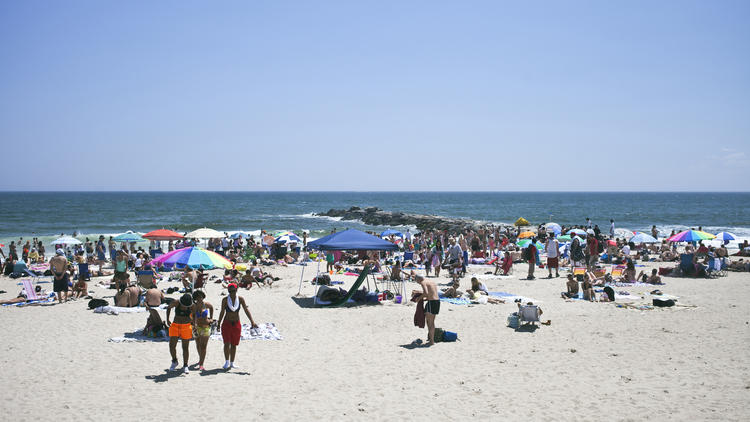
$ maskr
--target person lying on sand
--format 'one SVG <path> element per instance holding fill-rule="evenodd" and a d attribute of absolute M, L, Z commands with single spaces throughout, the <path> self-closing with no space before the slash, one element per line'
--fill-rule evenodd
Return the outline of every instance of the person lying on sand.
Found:
<path fill-rule="evenodd" d="M 12 299 L 0 301 L 0 305 L 21 303 L 25 303 L 29 300 L 27 297 L 27 292 L 23 288 L 19 293 L 17 297 Z M 46 291 L 41 289 L 41 286 L 35 286 L 35 290 L 37 297 L 41 298 L 45 298 L 49 295 Z"/>

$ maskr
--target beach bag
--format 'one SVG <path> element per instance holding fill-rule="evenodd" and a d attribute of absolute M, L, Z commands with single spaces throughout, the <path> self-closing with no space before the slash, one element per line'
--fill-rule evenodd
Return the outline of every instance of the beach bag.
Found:
<path fill-rule="evenodd" d="M 90 309 L 94 309 L 103 306 L 108 306 L 109 304 L 107 300 L 103 299 L 91 299 L 88 303 L 88 308 Z"/>
<path fill-rule="evenodd" d="M 443 337 L 442 341 L 445 342 L 453 342 L 457 341 L 457 333 L 443 330 Z"/>
<path fill-rule="evenodd" d="M 519 322 L 518 313 L 516 312 L 512 312 L 507 318 L 507 326 L 511 328 L 516 329 L 519 327 Z"/>
<path fill-rule="evenodd" d="M 675 301 L 672 299 L 668 299 L 654 298 L 652 302 L 654 307 L 671 307 L 675 305 Z"/>

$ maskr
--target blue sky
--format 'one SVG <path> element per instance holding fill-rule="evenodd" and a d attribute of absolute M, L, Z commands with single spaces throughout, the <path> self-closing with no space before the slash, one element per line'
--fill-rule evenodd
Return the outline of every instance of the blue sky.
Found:
<path fill-rule="evenodd" d="M 750 1 L 504 2 L 417 2 L 206 2 L 8 1 L 0 3 L 0 132 L 4 161 L 0 190 L 558 190 L 750 190 Z"/>

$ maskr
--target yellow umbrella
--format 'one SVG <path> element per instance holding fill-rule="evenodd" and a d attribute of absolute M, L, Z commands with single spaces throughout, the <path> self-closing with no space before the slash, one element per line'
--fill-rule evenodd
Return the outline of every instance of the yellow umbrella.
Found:
<path fill-rule="evenodd" d="M 518 236 L 519 239 L 530 238 L 536 236 L 536 233 L 530 231 L 527 231 L 520 233 Z"/>
<path fill-rule="evenodd" d="M 525 219 L 526 218 L 521 217 L 515 221 L 514 225 L 517 226 L 527 226 L 531 224 Z"/>

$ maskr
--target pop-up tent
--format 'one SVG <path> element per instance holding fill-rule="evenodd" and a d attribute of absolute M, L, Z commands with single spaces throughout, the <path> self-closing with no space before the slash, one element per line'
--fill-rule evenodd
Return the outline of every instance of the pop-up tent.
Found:
<path fill-rule="evenodd" d="M 394 251 L 400 249 L 395 244 L 358 230 L 354 229 L 348 229 L 343 231 L 334 233 L 324 237 L 308 243 L 308 248 L 326 251 L 355 250 L 380 250 L 385 251 L 390 250 Z"/>
<path fill-rule="evenodd" d="M 394 251 L 399 249 L 397 245 L 377 237 L 355 229 L 348 229 L 343 231 L 334 233 L 324 237 L 308 243 L 308 248 L 324 251 L 361 250 Z M 298 296 L 300 294 L 305 268 L 303 268 L 299 284 Z M 319 267 L 317 272 L 319 275 Z"/>

